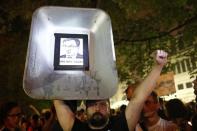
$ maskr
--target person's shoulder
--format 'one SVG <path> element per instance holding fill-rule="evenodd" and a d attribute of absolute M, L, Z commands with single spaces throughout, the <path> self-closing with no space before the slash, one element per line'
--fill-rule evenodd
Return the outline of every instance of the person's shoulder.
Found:
<path fill-rule="evenodd" d="M 0 131 L 11 131 L 7 128 L 3 127 L 1 129 L 0 127 Z M 20 129 L 19 128 L 15 128 L 14 131 L 20 131 Z"/>
<path fill-rule="evenodd" d="M 75 121 L 73 126 L 72 131 L 87 131 L 88 130 L 88 126 L 87 122 L 81 122 L 79 119 L 75 118 Z"/>
<path fill-rule="evenodd" d="M 175 124 L 171 121 L 170 121 L 160 118 L 160 122 L 164 125 L 165 125 L 166 128 L 170 131 L 174 131 L 178 128 L 176 124 Z"/>
<path fill-rule="evenodd" d="M 129 131 L 127 123 L 125 116 L 125 113 L 120 113 L 119 115 L 110 117 L 109 128 L 113 130 L 111 131 L 118 131 L 116 130 L 121 131 Z"/>
<path fill-rule="evenodd" d="M 169 121 L 162 118 L 160 118 L 159 122 L 160 120 L 160 123 L 173 124 L 175 124 L 171 121 Z"/>

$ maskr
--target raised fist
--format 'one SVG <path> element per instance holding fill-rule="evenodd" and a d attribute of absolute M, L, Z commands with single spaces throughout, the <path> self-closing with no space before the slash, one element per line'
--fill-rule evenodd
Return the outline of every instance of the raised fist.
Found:
<path fill-rule="evenodd" d="M 155 55 L 155 60 L 157 64 L 163 66 L 167 63 L 167 59 L 168 53 L 162 50 L 157 50 L 155 54 L 156 56 Z"/>

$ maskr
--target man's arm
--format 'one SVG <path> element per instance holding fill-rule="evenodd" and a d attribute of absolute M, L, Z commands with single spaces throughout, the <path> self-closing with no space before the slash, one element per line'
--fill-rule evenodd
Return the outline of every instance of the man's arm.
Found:
<path fill-rule="evenodd" d="M 72 111 L 69 106 L 64 103 L 63 101 L 59 100 L 54 100 L 53 102 L 55 107 L 58 120 L 60 124 L 64 131 L 71 131 L 74 124 L 75 119 L 75 115 Z"/>
<path fill-rule="evenodd" d="M 154 66 L 153 66 L 152 70 L 142 83 L 135 89 L 133 96 L 130 101 L 126 109 L 125 114 L 128 126 L 130 131 L 133 131 L 135 127 L 138 122 L 142 108 L 143 108 L 144 102 L 146 99 L 150 94 L 153 90 L 155 86 L 157 78 L 159 77 L 163 67 L 167 62 L 167 53 L 161 50 L 158 50 L 155 57 L 155 61 L 156 61 Z"/>

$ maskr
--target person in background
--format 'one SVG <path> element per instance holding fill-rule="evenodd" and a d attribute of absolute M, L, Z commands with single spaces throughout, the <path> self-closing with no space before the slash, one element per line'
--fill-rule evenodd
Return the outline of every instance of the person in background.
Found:
<path fill-rule="evenodd" d="M 22 116 L 21 109 L 17 102 L 5 102 L 5 103 L 1 105 L 0 110 L 0 131 L 19 131 L 19 124 L 21 116 Z"/>
<path fill-rule="evenodd" d="M 33 114 L 30 119 L 30 125 L 27 130 L 28 131 L 42 131 L 42 129 L 40 121 L 40 116 L 36 114 Z"/>
<path fill-rule="evenodd" d="M 197 114 L 195 114 L 192 118 L 192 131 L 197 131 Z"/>
<path fill-rule="evenodd" d="M 157 94 L 153 91 L 148 97 L 144 104 L 144 106 L 142 112 L 144 121 L 143 122 L 144 126 L 146 127 L 148 131 L 175 131 L 177 130 L 177 126 L 173 123 L 170 121 L 165 120 L 161 118 L 158 114 L 158 109 L 159 111 L 160 106 Z"/>
<path fill-rule="evenodd" d="M 197 75 L 196 78 L 193 82 L 194 86 L 193 85 L 194 93 L 196 96 L 196 103 L 197 101 Z"/>
<path fill-rule="evenodd" d="M 194 91 L 195 96 L 196 94 L 196 102 L 194 106 L 195 106 L 194 112 L 195 112 L 192 118 L 192 131 L 197 131 L 197 103 L 196 105 L 197 101 L 197 75 L 196 78 L 193 82 L 194 87 L 193 85 Z"/>
<path fill-rule="evenodd" d="M 74 113 L 69 107 L 68 105 L 64 104 L 64 102 L 60 100 L 54 100 L 54 104 L 59 122 L 62 127 L 64 131 L 92 131 L 96 130 L 109 131 L 133 131 L 136 126 L 138 122 L 143 105 L 146 99 L 155 87 L 156 81 L 160 74 L 164 65 L 167 63 L 167 54 L 166 52 L 161 50 L 157 50 L 154 57 L 155 59 L 155 63 L 152 69 L 152 70 L 146 78 L 136 89 L 133 94 L 133 96 L 128 105 L 126 108 L 125 112 L 121 115 L 117 116 L 119 117 L 113 121 L 112 122 L 109 118 L 110 114 L 110 104 L 108 99 L 100 100 L 87 100 L 86 102 L 87 122 L 83 123 L 76 119 Z"/>
<path fill-rule="evenodd" d="M 76 112 L 76 116 L 80 121 L 85 122 L 87 118 L 86 119 L 86 114 L 84 109 L 81 109 Z"/>
<path fill-rule="evenodd" d="M 110 109 L 110 114 L 113 118 L 114 117 L 118 114 L 116 114 L 116 110 L 114 109 Z"/>
<path fill-rule="evenodd" d="M 167 120 L 168 120 L 168 119 L 165 112 L 165 100 L 163 98 L 159 98 L 158 97 L 160 106 L 158 110 L 158 114 L 162 119 Z"/>
<path fill-rule="evenodd" d="M 46 111 L 43 115 L 44 121 L 44 123 L 42 127 L 42 131 L 54 131 L 52 130 L 56 131 L 60 131 L 62 129 L 60 128 L 54 130 L 54 128 L 53 128 L 56 121 L 56 114 L 54 106 L 52 104 L 50 111 Z"/>
<path fill-rule="evenodd" d="M 121 105 L 119 109 L 120 111 L 120 113 L 124 113 L 126 109 L 126 105 L 122 104 L 124 105 Z"/>
<path fill-rule="evenodd" d="M 135 81 L 137 82 L 130 84 L 132 83 L 128 84 L 126 91 L 125 89 L 125 93 L 128 101 L 130 101 L 130 99 L 131 99 L 134 92 L 136 88 L 136 86 L 137 88 L 140 83 L 140 81 Z"/>
<path fill-rule="evenodd" d="M 26 117 L 24 116 L 22 116 L 22 117 L 19 124 L 20 131 L 27 131 L 27 130 L 29 123 Z"/>
<path fill-rule="evenodd" d="M 188 124 L 189 120 L 190 120 L 190 116 L 187 114 L 189 114 L 187 109 L 183 102 L 179 99 L 175 98 L 177 99 L 172 99 L 166 102 L 165 107 L 166 107 L 166 111 L 167 115 L 169 118 L 171 120 L 177 125 L 180 131 L 192 131 L 192 129 L 191 125 Z"/>

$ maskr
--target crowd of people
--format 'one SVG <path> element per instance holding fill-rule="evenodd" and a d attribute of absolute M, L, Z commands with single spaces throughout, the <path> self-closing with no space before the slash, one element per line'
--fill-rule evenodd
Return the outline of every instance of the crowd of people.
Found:
<path fill-rule="evenodd" d="M 0 105 L 0 131 L 197 131 L 197 107 L 195 102 L 187 105 L 179 99 L 172 99 L 168 101 L 164 101 L 158 97 L 156 92 L 154 92 L 155 83 L 161 72 L 163 67 L 167 62 L 167 52 L 160 50 L 155 54 L 154 61 L 155 59 L 155 64 L 152 69 L 152 70 L 143 81 L 129 86 L 125 92 L 129 101 L 128 105 L 122 105 L 119 110 L 115 110 L 110 108 L 110 103 L 109 99 L 87 100 L 84 101 L 86 109 L 77 110 L 77 101 L 75 100 L 68 101 L 58 100 L 54 100 L 50 110 L 45 112 L 40 115 L 36 114 L 32 114 L 31 116 L 27 116 L 20 105 L 16 102 L 6 102 Z M 197 86 L 197 77 L 194 83 L 194 89 L 196 94 Z"/>
<path fill-rule="evenodd" d="M 24 114 L 26 113 L 20 105 L 15 101 L 7 101 L 9 102 L 5 102 L 0 105 L 0 131 L 49 131 L 50 127 L 51 128 L 50 124 L 52 124 L 55 119 L 55 118 L 53 115 L 52 110 L 49 111 L 49 110 L 40 114 L 33 113 L 30 115 Z"/>
<path fill-rule="evenodd" d="M 143 109 L 141 113 L 141 116 L 134 130 L 137 131 L 196 131 L 197 127 L 197 108 L 196 103 L 192 102 L 187 104 L 183 103 L 180 99 L 173 99 L 164 102 L 164 105 L 160 105 L 159 100 L 156 93 L 152 92 L 145 102 Z M 25 112 L 23 112 L 21 107 L 15 102 L 10 101 L 5 103 L 1 105 L 0 112 L 0 131 L 63 131 L 63 130 L 58 121 L 56 115 L 56 113 L 53 106 L 52 106 L 51 110 L 48 110 L 40 115 L 36 114 L 32 114 L 31 116 L 26 116 Z M 76 105 L 76 101 L 69 101 L 69 106 L 75 110 L 75 117 L 79 121 L 84 123 L 88 121 L 88 116 L 87 118 L 86 110 L 82 108 L 77 110 Z M 125 112 L 126 105 L 122 105 L 119 109 L 110 109 L 110 116 L 109 114 L 110 119 L 115 120 Z M 105 102 L 101 101 L 97 101 L 100 105 L 105 105 Z M 91 105 L 93 101 L 85 105 Z"/>
<path fill-rule="evenodd" d="M 159 98 L 157 94 L 154 90 L 148 97 L 145 102 L 141 113 L 141 118 L 136 128 L 136 131 L 193 131 L 197 130 L 196 125 L 197 125 L 196 121 L 197 107 L 196 103 L 194 101 L 187 103 L 183 103 L 181 99 L 176 98 L 166 101 L 165 101 L 161 98 Z M 129 85 L 125 92 L 127 96 L 127 99 L 130 99 L 132 97 L 132 93 L 135 88 L 136 84 L 133 84 Z"/>

